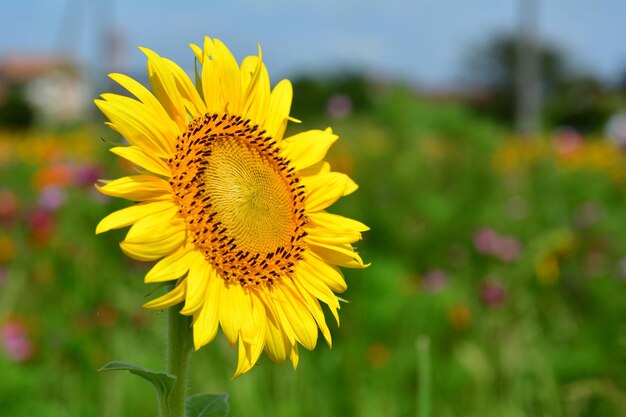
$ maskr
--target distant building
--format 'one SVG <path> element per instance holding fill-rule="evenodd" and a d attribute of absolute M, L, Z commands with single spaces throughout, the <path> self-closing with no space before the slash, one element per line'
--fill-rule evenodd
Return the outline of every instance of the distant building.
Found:
<path fill-rule="evenodd" d="M 23 97 L 34 109 L 37 121 L 47 124 L 60 124 L 81 120 L 85 115 L 90 96 L 88 86 L 77 64 L 71 60 L 58 56 L 49 56 L 37 54 L 16 54 L 0 57 L 0 105 L 8 99 L 9 94 L 17 89 Z"/>

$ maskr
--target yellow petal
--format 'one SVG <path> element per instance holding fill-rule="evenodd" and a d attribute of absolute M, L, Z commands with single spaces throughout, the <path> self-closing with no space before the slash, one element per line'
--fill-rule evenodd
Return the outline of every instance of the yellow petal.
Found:
<path fill-rule="evenodd" d="M 276 363 L 281 363 L 288 357 L 291 352 L 291 345 L 287 337 L 282 329 L 278 324 L 278 319 L 269 316 L 266 325 L 266 333 L 265 350 L 269 358 Z"/>
<path fill-rule="evenodd" d="M 201 63 L 202 63 L 203 59 L 203 49 L 198 46 L 194 44 L 189 44 L 189 45 L 193 52 L 197 60 Z"/>
<path fill-rule="evenodd" d="M 177 206 L 172 204 L 170 207 L 160 212 L 147 215 L 133 224 L 127 233 L 126 240 L 144 239 L 144 237 L 149 238 L 155 231 L 155 229 L 162 229 L 162 231 L 166 229 L 184 229 L 184 223 L 181 219 L 177 217 L 178 210 Z"/>
<path fill-rule="evenodd" d="M 284 283 L 292 292 L 297 293 L 304 302 L 306 307 L 313 317 L 326 341 L 330 348 L 332 346 L 332 340 L 329 328 L 326 323 L 323 311 L 317 299 L 308 292 L 299 282 L 300 281 L 285 280 Z"/>
<path fill-rule="evenodd" d="M 154 94 L 169 115 L 172 120 L 174 120 L 181 130 L 185 129 L 188 123 L 183 100 L 179 91 L 176 86 L 175 78 L 170 67 L 160 56 L 150 49 L 140 47 L 139 49 L 148 57 L 147 67 L 149 80 Z"/>
<path fill-rule="evenodd" d="M 321 161 L 307 168 L 303 169 L 298 172 L 301 178 L 308 177 L 316 176 L 316 175 L 330 172 L 330 164 L 325 161 Z"/>
<path fill-rule="evenodd" d="M 241 64 L 242 88 L 245 92 L 243 97 L 242 110 L 243 117 L 249 119 L 256 125 L 263 126 L 265 122 L 271 93 L 269 76 L 267 70 L 260 57 L 254 56 L 247 56 Z"/>
<path fill-rule="evenodd" d="M 107 125 L 127 139 L 130 144 L 138 146 L 157 157 L 167 158 L 172 154 L 174 141 L 178 135 L 168 132 L 166 128 L 167 124 L 159 120 L 157 116 L 144 104 L 136 100 L 130 98 L 112 94 L 103 94 L 104 100 L 97 99 L 93 101 L 97 106 L 110 121 Z"/>
<path fill-rule="evenodd" d="M 298 369 L 297 368 L 299 362 L 299 359 L 298 346 L 296 345 L 294 345 L 290 353 L 290 358 L 292 365 L 294 369 Z"/>
<path fill-rule="evenodd" d="M 164 124 L 170 132 L 174 133 L 174 137 L 178 134 L 176 125 L 169 117 L 162 105 L 150 91 L 140 83 L 124 74 L 114 73 L 109 75 L 112 79 L 125 88 L 151 110 L 161 122 L 162 127 Z"/>
<path fill-rule="evenodd" d="M 262 302 L 257 297 L 253 289 L 249 293 L 252 308 L 251 325 L 252 333 L 247 336 L 243 335 L 239 340 L 238 365 L 235 373 L 232 378 L 234 378 L 250 370 L 256 363 L 265 345 L 266 333 L 266 313 Z"/>
<path fill-rule="evenodd" d="M 333 245 L 314 242 L 309 242 L 309 246 L 313 252 L 314 252 L 326 262 L 335 265 L 352 268 L 364 268 L 370 266 L 364 264 L 361 258 L 353 249 L 350 245 Z"/>
<path fill-rule="evenodd" d="M 192 262 L 196 259 L 197 255 L 195 252 L 192 252 L 192 246 L 186 246 L 181 248 L 172 254 L 162 259 L 158 262 L 149 270 L 144 279 L 144 282 L 151 283 L 162 282 L 177 279 L 186 274 L 189 269 Z"/>
<path fill-rule="evenodd" d="M 328 244 L 335 245 L 348 244 L 356 242 L 362 239 L 361 233 L 354 231 L 345 231 L 316 227 L 309 224 L 306 228 L 308 235 L 304 238 L 305 242 Z"/>
<path fill-rule="evenodd" d="M 96 228 L 96 234 L 98 234 L 114 229 L 125 227 L 135 223 L 144 217 L 167 210 L 170 210 L 176 207 L 172 201 L 156 201 L 138 204 L 113 212 L 100 221 Z"/>
<path fill-rule="evenodd" d="M 281 293 L 281 299 L 275 302 L 275 307 L 283 312 L 286 318 L 294 332 L 298 341 L 309 350 L 313 350 L 316 344 L 318 332 L 317 327 L 313 318 L 298 294 L 294 292 L 287 286 L 283 283 L 275 284 L 275 290 Z M 282 324 L 285 325 L 284 321 Z"/>
<path fill-rule="evenodd" d="M 278 304 L 286 302 L 283 295 L 274 288 L 272 288 L 269 296 L 262 298 L 267 312 L 268 310 L 268 318 L 271 317 L 275 325 L 281 330 L 287 341 L 288 346 L 292 346 L 297 343 L 296 335 L 283 310 L 278 308 Z"/>
<path fill-rule="evenodd" d="M 304 184 L 308 192 L 305 204 L 307 212 L 314 212 L 322 210 L 328 207 L 338 200 L 339 198 L 352 192 L 357 188 L 356 184 L 346 175 L 338 172 L 329 172 L 310 177 L 305 177 L 300 180 Z"/>
<path fill-rule="evenodd" d="M 328 129 L 324 131 L 318 130 L 311 130 L 297 134 L 285 139 L 281 143 L 282 150 L 281 155 L 288 159 L 298 170 L 307 168 L 323 160 L 328 150 L 339 136 L 332 134 L 332 130 Z"/>
<path fill-rule="evenodd" d="M 162 60 L 168 67 L 174 77 L 175 83 L 183 101 L 185 107 L 193 118 L 206 114 L 206 107 L 194 85 L 185 72 L 174 62 L 163 57 Z"/>
<path fill-rule="evenodd" d="M 308 214 L 308 217 L 311 224 L 332 230 L 365 232 L 371 229 L 361 222 L 339 215 L 326 212 L 317 212 Z"/>
<path fill-rule="evenodd" d="M 96 185 L 96 188 L 102 193 L 110 196 L 122 198 L 133 201 L 150 201 L 170 199 L 172 195 L 172 190 L 170 184 L 166 181 L 160 178 L 148 175 L 138 175 L 134 176 L 129 176 L 110 181 L 101 186 Z"/>
<path fill-rule="evenodd" d="M 245 300 L 242 287 L 238 284 L 229 284 L 223 283 L 221 290 L 221 297 L 218 309 L 219 320 L 224 333 L 231 346 L 235 344 L 242 328 L 243 319 L 242 315 L 242 310 L 247 307 L 244 305 L 247 300 Z"/>
<path fill-rule="evenodd" d="M 201 254 L 197 252 L 194 252 L 196 255 L 191 264 L 187 277 L 187 292 L 185 304 L 180 314 L 191 315 L 196 311 L 201 308 L 204 301 L 210 272 L 212 268 Z"/>
<path fill-rule="evenodd" d="M 170 167 L 160 158 L 151 156 L 143 151 L 140 147 L 134 146 L 121 146 L 108 149 L 113 153 L 133 163 L 138 166 L 156 174 L 168 177 L 171 175 Z"/>
<path fill-rule="evenodd" d="M 334 292 L 339 293 L 344 292 L 347 288 L 347 286 L 342 273 L 340 269 L 323 261 L 319 256 L 312 252 L 308 252 L 303 255 L 304 257 L 303 261 L 297 265 L 307 270 L 311 275 L 315 276 Z"/>
<path fill-rule="evenodd" d="M 338 323 L 339 319 L 337 312 L 340 308 L 338 300 L 334 293 L 329 288 L 320 278 L 318 273 L 300 265 L 296 271 L 296 279 L 299 285 L 303 287 L 306 291 L 329 306 Z"/>
<path fill-rule="evenodd" d="M 215 48 L 213 42 L 210 38 L 206 37 L 205 40 L 201 76 L 203 96 L 207 108 L 207 112 L 212 113 L 222 113 L 225 109 L 225 104 L 222 91 L 223 87 L 221 83 L 219 64 L 212 58 L 215 53 Z"/>
<path fill-rule="evenodd" d="M 185 297 L 186 289 L 186 280 L 181 281 L 174 289 L 162 296 L 149 302 L 144 304 L 143 307 L 149 309 L 162 310 L 173 306 L 183 301 Z"/>
<path fill-rule="evenodd" d="M 220 73 L 221 84 L 223 88 L 223 96 L 227 106 L 227 112 L 233 114 L 241 114 L 241 99 L 242 95 L 241 86 L 241 77 L 238 64 L 227 47 L 218 39 L 214 39 L 215 53 L 214 61 L 217 63 Z"/>
<path fill-rule="evenodd" d="M 216 271 L 212 268 L 209 269 L 207 286 L 205 292 L 205 300 L 200 310 L 194 313 L 193 328 L 194 346 L 196 350 L 210 342 L 216 336 L 219 321 L 218 314 L 218 308 L 221 298 L 222 278 L 218 276 Z"/>
<path fill-rule="evenodd" d="M 147 233 L 123 241 L 119 244 L 125 254 L 134 259 L 145 262 L 155 260 L 173 253 L 181 247 L 186 237 L 186 229 L 183 223 L 179 225 L 168 227 L 156 227 L 152 229 Z"/>
<path fill-rule="evenodd" d="M 265 124 L 265 129 L 268 135 L 272 137 L 277 143 L 281 140 L 287 124 L 293 95 L 292 86 L 289 80 L 283 80 L 279 82 L 271 93 L 270 98 L 270 103 L 267 118 Z"/>

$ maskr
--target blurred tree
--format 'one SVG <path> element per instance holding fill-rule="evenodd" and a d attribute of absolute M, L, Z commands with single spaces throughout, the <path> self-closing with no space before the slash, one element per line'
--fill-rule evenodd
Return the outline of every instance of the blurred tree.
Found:
<path fill-rule="evenodd" d="M 318 117 L 328 110 L 327 107 L 330 98 L 337 95 L 342 95 L 348 97 L 351 102 L 351 110 L 357 112 L 369 110 L 372 106 L 372 101 L 370 92 L 371 88 L 371 84 L 365 76 L 359 74 L 347 72 L 333 77 L 322 77 L 302 76 L 293 80 L 293 87 L 296 92 L 293 98 L 291 114 L 296 118 L 309 117 Z"/>
<path fill-rule="evenodd" d="M 593 76 L 575 67 L 565 53 L 552 45 L 540 44 L 537 51 L 540 59 L 540 84 L 543 98 L 542 117 L 545 127 L 554 128 L 565 124 L 584 132 L 601 131 L 611 113 L 617 110 L 624 101 L 619 96 L 617 91 L 611 91 L 604 83 Z M 516 91 L 516 65 L 517 41 L 514 36 L 506 34 L 497 36 L 470 52 L 466 62 L 466 72 L 462 79 L 464 83 L 485 90 L 487 98 L 475 103 L 478 109 L 493 116 L 511 125 L 515 119 Z M 622 83 L 626 88 L 626 74 Z"/>
<path fill-rule="evenodd" d="M 0 127 L 15 128 L 21 128 L 25 129 L 31 127 L 34 121 L 35 113 L 33 107 L 26 99 L 24 95 L 24 86 L 20 84 L 12 84 L 7 87 L 6 94 L 0 105 Z"/>
<path fill-rule="evenodd" d="M 491 99 L 484 102 L 484 110 L 508 122 L 514 121 L 515 109 L 517 40 L 513 35 L 506 34 L 494 37 L 485 44 L 481 45 L 471 52 L 467 60 L 465 82 L 489 90 Z M 545 45 L 538 45 L 538 51 L 540 66 L 541 90 L 546 98 L 551 97 L 558 89 L 560 84 L 572 77 L 573 73 L 569 64 L 561 51 L 551 46 Z"/>
<path fill-rule="evenodd" d="M 610 93 L 600 81 L 592 77 L 583 75 L 562 82 L 550 101 L 545 108 L 545 119 L 550 126 L 572 126 L 583 132 L 589 132 L 596 131 L 602 128 L 611 114 L 619 107 L 619 98 L 614 94 Z"/>

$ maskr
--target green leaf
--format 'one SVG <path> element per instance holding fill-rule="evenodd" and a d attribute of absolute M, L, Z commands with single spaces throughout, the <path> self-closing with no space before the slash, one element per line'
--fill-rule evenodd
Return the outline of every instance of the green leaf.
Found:
<path fill-rule="evenodd" d="M 96 371 L 98 372 L 107 371 L 126 370 L 152 383 L 155 388 L 160 399 L 162 398 L 166 398 L 171 391 L 176 381 L 176 377 L 170 374 L 163 372 L 158 372 L 136 366 L 118 361 L 112 361 Z"/>
<path fill-rule="evenodd" d="M 228 397 L 228 393 L 218 394 L 206 394 L 197 394 L 187 398 L 186 407 L 187 417 L 227 417 L 229 410 Z"/>

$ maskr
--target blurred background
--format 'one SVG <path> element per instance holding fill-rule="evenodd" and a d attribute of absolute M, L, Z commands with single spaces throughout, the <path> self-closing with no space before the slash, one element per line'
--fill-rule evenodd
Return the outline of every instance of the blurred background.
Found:
<path fill-rule="evenodd" d="M 361 190 L 337 204 L 334 210 L 363 221 L 373 228 L 357 246 L 371 267 L 363 271 L 345 271 L 348 284 L 340 328 L 333 328 L 334 347 L 302 352 L 298 370 L 272 364 L 264 356 L 255 370 L 231 382 L 237 356 L 222 336 L 192 356 L 191 391 L 230 392 L 231 416 L 394 416 L 557 417 L 626 416 L 626 2 L 615 0 L 495 0 L 175 1 L 30 0 L 2 3 L 0 19 L 0 397 L 2 416 L 105 417 L 156 415 L 154 392 L 147 382 L 124 374 L 95 374 L 95 370 L 113 358 L 159 370 L 162 360 L 164 316 L 140 309 L 152 289 L 141 282 L 150 265 L 128 260 L 117 247 L 124 230 L 94 237 L 95 224 L 106 214 L 127 204 L 95 193 L 93 182 L 134 172 L 106 150 L 121 139 L 105 126 L 92 101 L 102 92 L 119 91 L 105 74 L 122 71 L 146 83 L 144 55 L 135 47 L 146 46 L 176 61 L 192 75 L 194 60 L 187 43 L 201 43 L 204 34 L 224 40 L 239 60 L 255 52 L 259 41 L 274 84 L 286 76 L 294 82 L 293 116 L 304 121 L 289 132 L 331 126 L 342 137 L 329 154 L 331 165 L 355 178 Z"/>

